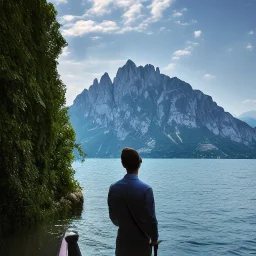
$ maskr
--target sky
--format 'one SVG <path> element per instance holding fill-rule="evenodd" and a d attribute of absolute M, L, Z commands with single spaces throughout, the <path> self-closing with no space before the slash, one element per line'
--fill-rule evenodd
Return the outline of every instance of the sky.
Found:
<path fill-rule="evenodd" d="M 107 71 L 112 80 L 115 76 L 118 68 L 124 65 L 128 59 L 133 60 L 137 66 L 149 64 L 159 67 L 161 72 L 171 77 L 175 76 L 191 84 L 192 87 L 212 96 L 215 101 L 227 111 L 236 116 L 244 112 L 256 109 L 256 0 L 250 0 L 100 0 L 50 0 L 55 6 L 58 12 L 57 18 L 61 26 L 61 32 L 68 43 L 59 59 L 59 64 L 58 68 L 61 78 L 67 87 L 66 97 L 68 106 L 72 104 L 76 96 L 91 85 L 95 77 L 99 78 Z"/>

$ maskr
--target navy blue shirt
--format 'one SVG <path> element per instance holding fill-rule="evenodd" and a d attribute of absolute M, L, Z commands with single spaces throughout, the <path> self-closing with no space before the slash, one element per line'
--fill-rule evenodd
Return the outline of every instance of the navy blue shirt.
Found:
<path fill-rule="evenodd" d="M 158 240 L 158 232 L 157 221 L 155 213 L 155 208 L 154 197 L 152 188 L 148 185 L 139 180 L 138 176 L 135 174 L 126 174 L 123 179 L 110 186 L 108 197 L 109 215 L 114 225 L 119 226 L 117 241 L 122 242 L 140 242 L 143 240 L 148 242 L 146 238 L 135 223 L 127 207 L 124 197 L 125 194 L 126 200 L 129 206 L 142 229 L 150 236 L 152 241 L 154 242 Z"/>

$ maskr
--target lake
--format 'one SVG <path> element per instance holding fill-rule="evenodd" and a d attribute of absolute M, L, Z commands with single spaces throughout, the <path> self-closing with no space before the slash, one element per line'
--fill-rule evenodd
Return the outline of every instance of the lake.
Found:
<path fill-rule="evenodd" d="M 140 172 L 139 178 L 152 186 L 155 195 L 156 209 L 159 226 L 159 235 L 162 242 L 159 247 L 159 256 L 179 255 L 183 256 L 190 255 L 247 255 L 256 254 L 256 160 L 207 160 L 163 159 L 144 159 Z M 37 230 L 31 229 L 15 235 L 10 239 L 4 242 L 0 251 L 13 256 L 19 255 L 56 255 L 62 233 L 67 228 L 76 229 L 80 234 L 79 244 L 82 254 L 92 256 L 114 256 L 117 229 L 111 222 L 108 215 L 107 196 L 110 184 L 124 177 L 125 171 L 122 167 L 119 159 L 88 159 L 83 163 L 73 163 L 76 170 L 76 177 L 82 186 L 85 199 L 84 209 L 81 218 L 58 222 L 49 224 L 40 229 L 40 236 Z M 43 249 L 48 247 L 47 253 Z M 26 251 L 33 251 L 33 253 L 26 253 Z"/>

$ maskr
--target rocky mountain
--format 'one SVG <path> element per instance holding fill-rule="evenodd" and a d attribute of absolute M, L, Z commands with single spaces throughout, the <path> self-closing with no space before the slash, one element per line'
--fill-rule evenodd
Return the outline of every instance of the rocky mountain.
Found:
<path fill-rule="evenodd" d="M 251 127 L 256 128 L 256 110 L 251 110 L 253 111 L 244 112 L 246 113 L 241 114 L 238 118 L 243 121 L 250 125 Z"/>
<path fill-rule="evenodd" d="M 77 96 L 69 110 L 71 121 L 77 134 L 77 139 L 89 157 L 119 157 L 121 149 L 126 146 L 136 148 L 143 157 L 176 158 L 256 158 L 256 129 L 237 119 L 216 104 L 211 97 L 198 90 L 193 90 L 189 84 L 176 77 L 172 78 L 160 73 L 160 69 L 150 65 L 138 67 L 129 59 L 126 64 L 118 70 L 113 82 L 106 72 L 99 81 L 95 79 L 92 85 Z"/>

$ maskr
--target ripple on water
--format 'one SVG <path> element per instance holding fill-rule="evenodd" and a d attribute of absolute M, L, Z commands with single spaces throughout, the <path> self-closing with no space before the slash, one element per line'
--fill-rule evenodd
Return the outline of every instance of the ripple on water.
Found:
<path fill-rule="evenodd" d="M 155 195 L 157 217 L 159 224 L 159 234 L 162 241 L 159 247 L 159 255 L 164 256 L 174 255 L 179 256 L 217 256 L 240 255 L 256 255 L 256 202 L 256 173 L 254 160 L 190 160 L 156 159 L 144 159 L 139 178 L 153 187 Z M 117 228 L 110 222 L 108 214 L 107 197 L 109 186 L 124 175 L 119 159 L 87 159 L 84 164 L 73 164 L 77 170 L 76 177 L 82 186 L 85 199 L 85 207 L 81 218 L 70 220 L 69 224 L 59 222 L 53 223 L 51 228 L 47 227 L 40 230 L 27 231 L 25 236 L 18 233 L 10 242 L 4 242 L 4 255 L 2 245 L 0 255 L 25 256 L 27 251 L 33 247 L 33 255 L 41 256 L 46 255 L 56 255 L 58 244 L 67 226 L 78 231 L 80 236 L 79 245 L 83 255 L 100 256 L 114 256 Z M 42 248 L 48 248 L 49 250 L 42 252 Z"/>

